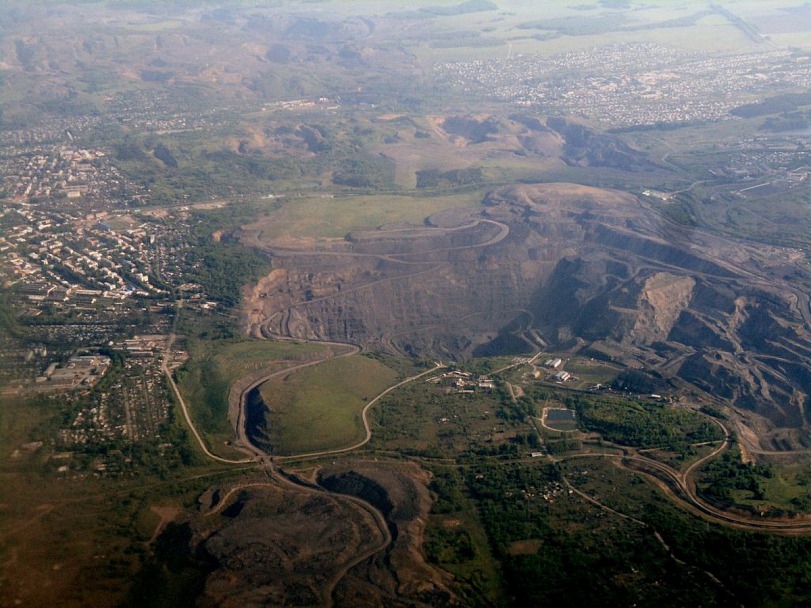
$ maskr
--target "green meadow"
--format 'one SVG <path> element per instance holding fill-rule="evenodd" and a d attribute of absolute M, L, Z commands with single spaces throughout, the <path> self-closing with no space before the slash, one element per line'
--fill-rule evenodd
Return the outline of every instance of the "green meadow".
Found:
<path fill-rule="evenodd" d="M 292 455 L 344 448 L 362 440 L 365 436 L 361 413 L 367 403 L 397 380 L 395 371 L 368 357 L 357 356 L 329 361 L 269 381 L 261 386 L 261 395 L 268 409 L 267 421 L 274 455 Z"/>

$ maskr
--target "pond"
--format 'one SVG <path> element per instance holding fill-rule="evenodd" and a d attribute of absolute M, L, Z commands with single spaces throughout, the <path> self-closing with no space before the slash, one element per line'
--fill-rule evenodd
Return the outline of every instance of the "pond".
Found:
<path fill-rule="evenodd" d="M 575 412 L 574 410 L 563 408 L 551 408 L 547 410 L 546 419 L 547 423 L 568 422 L 576 422 Z"/>

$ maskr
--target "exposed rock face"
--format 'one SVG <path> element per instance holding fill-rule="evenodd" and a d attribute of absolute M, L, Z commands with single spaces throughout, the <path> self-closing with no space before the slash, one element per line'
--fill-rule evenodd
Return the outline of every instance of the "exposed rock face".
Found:
<path fill-rule="evenodd" d="M 630 341 L 649 345 L 654 342 L 665 341 L 669 335 L 681 314 L 688 308 L 696 282 L 692 277 L 678 276 L 665 272 L 652 275 L 646 280 L 643 288 L 637 300 L 635 324 L 626 338 Z"/>
<path fill-rule="evenodd" d="M 427 486 L 431 476 L 415 465 L 383 466 L 369 462 L 355 462 L 348 471 L 345 465 L 330 466 L 319 472 L 320 485 L 338 493 L 361 498 L 377 508 L 385 517 L 391 532 L 392 541 L 385 551 L 377 554 L 369 560 L 358 564 L 336 588 L 335 597 L 336 605 L 351 606 L 363 605 L 374 606 L 405 605 L 421 608 L 444 606 L 460 606 L 460 601 L 450 591 L 451 576 L 426 562 L 421 550 L 425 524 L 432 502 Z"/>
<path fill-rule="evenodd" d="M 476 354 L 529 351 L 538 347 L 587 347 L 595 355 L 656 368 L 665 375 L 680 378 L 758 416 L 748 418 L 769 450 L 810 445 L 804 412 L 811 386 L 808 296 L 780 279 L 764 275 L 751 257 L 759 252 L 752 246 L 733 243 L 673 225 L 629 195 L 568 184 L 505 187 L 487 196 L 482 216 L 459 221 L 456 228 L 428 227 L 358 234 L 325 252 L 274 251 L 277 269 L 253 289 L 246 312 L 253 331 L 306 339 L 347 341 L 397 354 L 460 359 Z"/>
<path fill-rule="evenodd" d="M 616 167 L 628 170 L 647 170 L 657 167 L 654 163 L 647 159 L 644 154 L 631 148 L 616 137 L 597 132 L 577 123 L 568 122 L 562 118 L 550 117 L 547 121 L 547 126 L 562 136 L 565 141 L 563 160 L 568 164 L 576 166 L 595 166 Z"/>
<path fill-rule="evenodd" d="M 391 464 L 362 461 L 329 465 L 316 475 L 324 491 L 306 481 L 300 486 L 259 481 L 248 484 L 222 509 L 222 522 L 210 530 L 199 529 L 199 551 L 212 564 L 198 605 L 231 607 L 256 606 L 406 606 L 417 608 L 461 606 L 460 600 L 450 591 L 452 577 L 427 563 L 421 551 L 424 529 L 432 501 L 427 485 L 431 474 L 412 463 Z M 208 492 L 203 502 L 210 502 L 218 492 Z"/>
<path fill-rule="evenodd" d="M 521 308 L 528 288 L 520 284 L 523 277 L 530 281 L 537 263 L 526 273 L 518 259 L 505 274 L 497 258 L 482 254 L 489 244 L 495 245 L 508 234 L 507 227 L 497 222 L 479 219 L 460 229 L 421 229 L 382 237 L 357 235 L 346 251 L 303 256 L 286 253 L 277 258 L 281 267 L 256 286 L 250 299 L 256 307 L 248 313 L 254 325 L 262 321 L 266 332 L 306 339 L 346 341 L 401 354 L 438 356 L 454 358 L 468 356 L 476 343 L 485 342 Z M 488 300 L 471 299 L 472 295 L 489 293 Z"/>
<path fill-rule="evenodd" d="M 293 491 L 266 484 L 265 486 L 248 488 L 222 513 L 230 520 L 202 543 L 202 551 L 217 565 L 206 581 L 200 605 L 232 607 L 247 606 L 329 606 L 331 586 L 363 555 L 378 548 L 384 541 L 383 533 L 370 513 L 359 505 L 324 493 Z"/>

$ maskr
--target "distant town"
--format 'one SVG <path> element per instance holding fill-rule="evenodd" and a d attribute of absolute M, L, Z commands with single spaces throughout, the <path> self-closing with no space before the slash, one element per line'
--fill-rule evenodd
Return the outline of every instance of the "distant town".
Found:
<path fill-rule="evenodd" d="M 652 43 L 627 43 L 567 53 L 550 58 L 519 54 L 500 59 L 439 63 L 434 67 L 438 77 L 459 90 L 547 113 L 571 114 L 591 118 L 612 127 L 659 125 L 731 119 L 729 111 L 740 104 L 741 95 L 764 96 L 777 81 L 801 88 L 811 87 L 811 61 L 807 55 L 796 55 L 784 49 L 743 55 L 704 58 Z"/>

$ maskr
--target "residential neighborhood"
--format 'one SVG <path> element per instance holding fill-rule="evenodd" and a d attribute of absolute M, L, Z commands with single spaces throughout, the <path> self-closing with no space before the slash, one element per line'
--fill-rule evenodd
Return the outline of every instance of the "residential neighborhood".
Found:
<path fill-rule="evenodd" d="M 567 52 L 552 58 L 518 54 L 500 59 L 439 63 L 434 67 L 438 76 L 450 85 L 471 94 L 477 94 L 549 114 L 571 114 L 589 117 L 613 127 L 625 127 L 733 119 L 729 111 L 739 105 L 742 92 L 756 97 L 766 94 L 775 81 L 787 82 L 798 87 L 811 87 L 811 62 L 806 55 L 796 55 L 788 50 L 772 50 L 744 55 L 703 58 L 651 42 L 647 43 L 618 43 L 610 46 Z"/>

